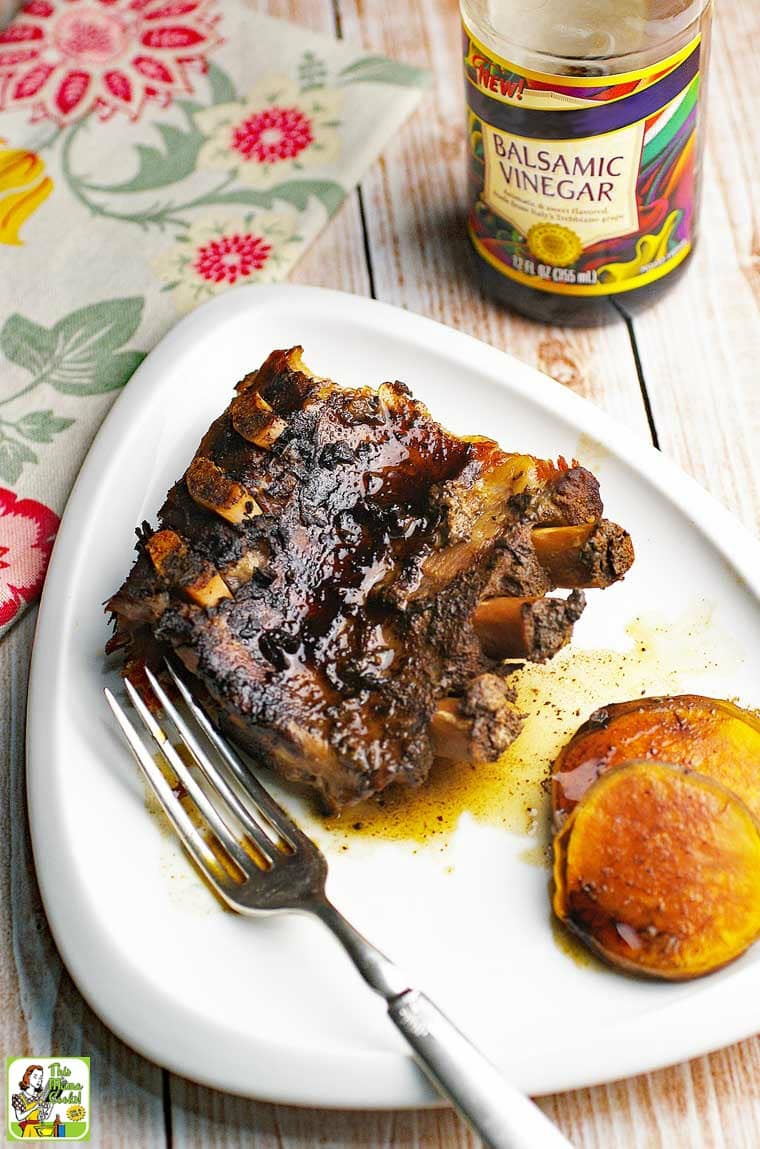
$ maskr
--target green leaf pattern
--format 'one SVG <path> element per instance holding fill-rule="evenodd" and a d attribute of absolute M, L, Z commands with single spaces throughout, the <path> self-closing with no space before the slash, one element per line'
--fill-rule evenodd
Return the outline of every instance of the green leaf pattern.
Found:
<path fill-rule="evenodd" d="M 36 454 L 25 444 L 9 436 L 0 430 L 0 479 L 10 484 L 16 483 L 22 474 L 25 462 L 34 463 L 38 461 Z"/>
<path fill-rule="evenodd" d="M 204 103 L 188 100 L 174 101 L 184 117 L 184 125 L 156 124 L 155 129 L 160 141 L 158 146 L 141 143 L 134 147 L 137 163 L 135 174 L 127 180 L 109 185 L 93 183 L 76 174 L 71 158 L 72 144 L 80 128 L 72 127 L 64 148 L 63 163 L 64 176 L 79 200 L 95 214 L 143 227 L 188 229 L 192 222 L 192 213 L 199 209 L 225 205 L 249 206 L 269 211 L 277 201 L 288 203 L 301 212 L 305 211 L 311 197 L 317 199 L 332 216 L 345 196 L 345 188 L 336 180 L 317 178 L 307 172 L 303 178 L 291 179 L 262 190 L 238 185 L 231 170 L 216 187 L 184 199 L 174 190 L 197 172 L 199 154 L 207 138 L 197 125 L 198 113 L 210 108 L 239 104 L 242 112 L 243 98 L 228 75 L 217 64 L 208 64 L 208 100 Z M 360 58 L 340 71 L 331 79 L 327 62 L 310 49 L 303 53 L 296 67 L 296 77 L 301 93 L 364 83 L 379 83 L 405 87 L 422 87 L 428 82 L 429 76 L 423 69 L 374 56 Z M 172 188 L 172 195 L 137 210 L 121 209 L 118 204 L 123 196 Z M 118 202 L 103 204 L 102 196 Z M 340 128 L 340 122 L 336 120 L 329 127 Z"/>
<path fill-rule="evenodd" d="M 275 234 L 278 217 L 290 244 L 304 243 L 296 217 L 310 210 L 315 201 L 329 217 L 336 212 L 346 194 L 342 183 L 322 176 L 319 169 L 329 160 L 322 142 L 313 143 L 317 169 L 293 162 L 290 177 L 277 184 L 253 188 L 238 181 L 235 170 L 220 173 L 215 187 L 195 185 L 195 193 L 188 196 L 185 189 L 199 172 L 199 156 L 209 137 L 198 125 L 199 114 L 211 108 L 244 107 L 244 96 L 218 64 L 208 63 L 206 100 L 174 100 L 174 122 L 153 123 L 154 141 L 134 144 L 134 175 L 113 184 L 100 184 L 77 172 L 73 157 L 75 141 L 89 128 L 85 119 L 60 132 L 62 177 L 72 194 L 92 215 L 143 228 L 174 229 L 174 244 L 188 244 L 188 257 L 183 266 L 192 268 L 192 237 L 204 215 L 201 209 L 228 212 L 231 224 L 246 210 L 245 220 L 263 220 L 261 213 L 268 213 L 270 233 Z M 0 351 L 7 361 L 30 376 L 25 386 L 0 400 L 0 481 L 15 485 L 27 466 L 38 463 L 37 447 L 50 445 L 77 421 L 57 413 L 51 405 L 20 412 L 15 402 L 43 385 L 61 396 L 84 398 L 107 394 L 123 387 L 145 356 L 143 352 L 126 347 L 136 334 L 142 318 L 144 297 L 99 300 L 74 310 L 48 328 L 21 314 L 11 314 L 0 329 Z M 422 87 L 428 76 L 421 69 L 375 57 L 362 57 L 330 77 L 330 65 L 310 49 L 303 53 L 294 69 L 293 81 L 311 108 L 319 108 L 321 90 L 337 99 L 337 89 L 364 83 Z M 274 250 L 270 261 L 284 274 L 293 259 Z M 324 128 L 334 133 L 341 125 L 337 115 L 327 119 L 322 102 Z M 176 292 L 182 285 L 173 278 L 159 290 Z M 142 198 L 139 207 L 129 205 L 135 196 Z M 145 193 L 162 193 L 147 203 Z"/>
<path fill-rule="evenodd" d="M 356 61 L 339 72 L 339 80 L 341 84 L 362 83 L 377 83 L 416 88 L 428 86 L 431 74 L 424 69 L 401 62 L 390 60 L 384 57 L 368 56 Z"/>
<path fill-rule="evenodd" d="M 299 63 L 298 70 L 298 78 L 301 90 L 304 91 L 324 86 L 327 81 L 328 72 L 326 63 L 312 51 L 305 51 Z"/>
<path fill-rule="evenodd" d="M 45 328 L 19 315 L 11 315 L 0 332 L 0 348 L 7 359 L 35 376 L 35 385 L 47 383 L 63 394 L 92 395 L 107 392 L 122 387 L 141 360 L 138 352 L 117 352 L 135 333 L 139 325 L 144 304 L 142 296 L 99 302 L 72 312 L 51 328 Z"/>
<path fill-rule="evenodd" d="M 101 191 L 123 194 L 161 188 L 182 180 L 191 174 L 195 169 L 198 153 L 203 142 L 203 136 L 194 126 L 192 114 L 197 106 L 188 101 L 178 101 L 177 105 L 186 114 L 188 126 L 183 129 L 170 124 L 156 124 L 156 130 L 161 138 L 163 148 L 139 143 L 135 148 L 138 158 L 138 169 L 131 179 L 110 187 L 81 183 L 91 191 Z"/>
<path fill-rule="evenodd" d="M 24 415 L 13 424 L 17 433 L 34 442 L 43 443 L 51 443 L 55 435 L 63 431 L 73 424 L 75 420 L 56 416 L 51 409 L 30 412 Z"/>
<path fill-rule="evenodd" d="M 240 97 L 230 77 L 216 64 L 209 62 L 207 75 L 211 92 L 213 104 L 218 105 L 238 101 Z"/>
<path fill-rule="evenodd" d="M 101 301 L 73 311 L 49 329 L 19 314 L 11 315 L 0 330 L 0 350 L 7 360 L 33 377 L 21 390 L 0 401 L 0 410 L 44 384 L 64 395 L 83 397 L 108 393 L 123 386 L 143 359 L 144 352 L 122 349 L 135 335 L 141 321 L 144 305 L 143 296 Z M 49 408 L 25 412 L 15 420 L 0 415 L 0 479 L 13 484 L 21 477 L 25 464 L 38 463 L 38 457 L 26 441 L 47 445 L 76 421 L 59 415 Z"/>

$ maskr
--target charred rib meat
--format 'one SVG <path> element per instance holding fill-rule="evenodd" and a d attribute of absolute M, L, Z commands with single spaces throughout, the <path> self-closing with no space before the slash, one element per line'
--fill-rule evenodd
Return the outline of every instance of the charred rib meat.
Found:
<path fill-rule="evenodd" d="M 416 785 L 425 779 L 435 754 L 481 761 L 499 755 L 521 728 L 503 659 L 548 659 L 567 641 L 584 605 L 583 587 L 602 587 L 622 577 L 634 559 L 630 538 L 623 529 L 603 519 L 598 483 L 585 468 L 502 451 L 490 438 L 458 438 L 441 427 L 400 382 L 347 390 L 310 373 L 295 348 L 272 353 L 260 369 L 243 379 L 232 402 L 206 433 L 187 471 L 166 496 L 156 531 L 145 524 L 138 533 L 138 557 L 125 583 L 106 605 L 117 621 L 109 649 L 124 649 L 128 666 L 170 648 L 203 685 L 220 720 L 237 741 L 287 777 L 316 787 L 328 807 L 337 808 L 379 792 L 394 781 Z M 572 589 L 569 598 L 544 597 L 556 587 Z"/>

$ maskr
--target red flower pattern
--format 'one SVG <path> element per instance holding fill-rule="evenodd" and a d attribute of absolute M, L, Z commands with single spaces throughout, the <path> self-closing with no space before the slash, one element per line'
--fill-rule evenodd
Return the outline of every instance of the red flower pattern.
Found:
<path fill-rule="evenodd" d="M 22 106 L 31 107 L 33 121 L 50 118 L 63 125 L 94 111 L 103 120 L 119 110 L 136 119 L 149 99 L 167 107 L 175 94 L 191 92 L 190 71 L 206 71 L 206 53 L 222 41 L 214 28 L 219 18 L 210 12 L 216 0 L 27 0 L 15 21 L 0 34 L 0 109 Z"/>
<path fill-rule="evenodd" d="M 272 245 L 260 236 L 251 233 L 243 234 L 236 233 L 212 240 L 199 248 L 192 266 L 205 281 L 217 284 L 226 283 L 233 286 L 239 278 L 245 279 L 255 271 L 260 271 L 266 263 L 272 250 Z"/>
<path fill-rule="evenodd" d="M 51 509 L 33 499 L 20 499 L 10 490 L 0 487 L 0 626 L 9 623 L 19 611 L 23 600 L 28 603 L 37 598 L 42 588 L 54 539 L 60 520 Z"/>
<path fill-rule="evenodd" d="M 243 122 L 235 127 L 232 134 L 231 146 L 247 160 L 254 160 L 259 163 L 270 163 L 286 159 L 293 159 L 315 141 L 311 121 L 298 107 L 272 107 L 248 116 Z"/>

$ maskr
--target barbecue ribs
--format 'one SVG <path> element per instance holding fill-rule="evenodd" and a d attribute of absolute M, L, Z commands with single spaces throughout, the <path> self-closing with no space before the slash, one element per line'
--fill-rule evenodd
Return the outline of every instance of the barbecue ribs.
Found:
<path fill-rule="evenodd" d="M 236 397 L 205 435 L 186 473 L 169 492 L 154 532 L 146 522 L 138 532 L 137 559 L 125 583 L 106 605 L 117 622 L 108 650 L 123 649 L 129 668 L 171 649 L 203 686 L 216 716 L 236 741 L 287 777 L 316 787 L 328 809 L 336 809 L 380 792 L 391 783 L 423 783 L 435 755 L 480 762 L 495 759 L 519 733 L 521 721 L 504 660 L 546 660 L 566 643 L 585 603 L 582 587 L 603 587 L 622 577 L 634 559 L 630 538 L 623 529 L 603 518 L 598 482 L 584 467 L 505 452 L 487 437 L 458 438 L 441 427 L 401 382 L 347 390 L 308 371 L 297 348 L 276 352 L 238 385 Z M 557 586 L 571 590 L 567 598 L 544 596 Z"/>

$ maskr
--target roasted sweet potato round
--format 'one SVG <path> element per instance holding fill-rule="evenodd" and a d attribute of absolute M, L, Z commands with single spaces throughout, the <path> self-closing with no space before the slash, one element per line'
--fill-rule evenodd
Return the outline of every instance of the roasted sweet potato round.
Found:
<path fill-rule="evenodd" d="M 741 798 L 756 816 L 760 817 L 760 719 L 754 714 L 725 701 L 694 695 L 655 697 L 608 705 L 596 711 L 576 733 L 557 758 L 553 768 L 552 795 L 555 824 L 558 828 L 586 791 L 603 772 L 621 763 L 634 759 L 654 759 L 687 767 L 722 783 Z"/>
<path fill-rule="evenodd" d="M 714 971 L 739 956 L 760 934 L 760 824 L 743 802 L 717 781 L 679 767 L 653 761 L 636 761 L 611 768 L 590 787 L 555 838 L 553 908 L 558 917 L 609 963 L 632 972 L 672 980 L 686 980 Z"/>

